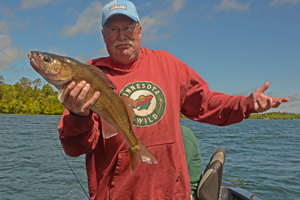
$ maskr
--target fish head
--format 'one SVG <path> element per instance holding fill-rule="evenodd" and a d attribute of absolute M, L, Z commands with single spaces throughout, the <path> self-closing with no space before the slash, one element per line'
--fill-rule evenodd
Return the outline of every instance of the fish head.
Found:
<path fill-rule="evenodd" d="M 58 89 L 62 89 L 65 84 L 71 81 L 74 76 L 73 66 L 76 65 L 78 61 L 74 59 L 49 53 L 45 52 L 33 51 L 30 52 L 32 53 L 28 55 L 28 57 L 30 61 L 31 66 L 40 74 L 44 77 L 46 81 L 53 85 Z"/>

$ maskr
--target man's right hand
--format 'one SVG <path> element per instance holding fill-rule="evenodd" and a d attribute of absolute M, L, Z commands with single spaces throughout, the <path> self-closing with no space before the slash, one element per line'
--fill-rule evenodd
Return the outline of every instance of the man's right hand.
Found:
<path fill-rule="evenodd" d="M 64 102 L 62 103 L 66 109 L 75 114 L 81 116 L 86 116 L 90 114 L 90 109 L 94 104 L 100 96 L 100 92 L 99 91 L 95 92 L 91 99 L 86 102 L 85 100 L 88 92 L 91 86 L 84 81 L 83 81 L 81 82 L 75 86 L 75 82 L 72 82 L 67 85 L 65 90 L 64 93 Z"/>

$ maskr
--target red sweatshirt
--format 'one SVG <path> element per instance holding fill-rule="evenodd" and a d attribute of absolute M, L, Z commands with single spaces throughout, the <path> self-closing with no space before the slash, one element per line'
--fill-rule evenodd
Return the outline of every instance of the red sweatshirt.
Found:
<path fill-rule="evenodd" d="M 190 199 L 190 185 L 183 143 L 180 128 L 179 111 L 192 120 L 222 126 L 239 122 L 248 117 L 254 111 L 252 94 L 248 98 L 241 96 L 237 97 L 210 91 L 208 85 L 200 76 L 184 63 L 167 52 L 160 50 L 152 50 L 142 47 L 139 58 L 130 68 L 126 69 L 112 61 L 109 57 L 92 60 L 87 63 L 98 66 L 104 71 L 117 87 L 115 91 L 118 95 L 132 97 L 137 104 L 133 130 L 138 139 L 144 143 L 157 159 L 158 163 L 152 166 L 146 163 L 140 163 L 132 175 L 130 171 L 128 153 L 125 140 L 121 134 L 111 138 L 103 139 L 101 131 L 101 118 L 94 114 L 84 117 L 80 117 L 70 114 L 68 110 L 65 111 L 58 126 L 61 142 L 66 154 L 73 156 L 86 155 L 86 166 L 90 196 L 91 200 L 114 199 L 126 199 L 149 200 L 172 199 L 185 200 Z"/>

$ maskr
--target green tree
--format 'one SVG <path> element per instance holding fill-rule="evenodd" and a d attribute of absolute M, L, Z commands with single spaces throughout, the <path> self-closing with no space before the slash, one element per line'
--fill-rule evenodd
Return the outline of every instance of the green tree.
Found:
<path fill-rule="evenodd" d="M 0 86 L 4 84 L 4 79 L 3 75 L 0 75 Z"/>
<path fill-rule="evenodd" d="M 1 108 L 1 113 L 9 113 L 9 107 L 8 102 L 4 99 L 2 100 L 1 101 L 1 105 L 0 110 Z"/>
<path fill-rule="evenodd" d="M 30 106 L 29 110 L 30 114 L 40 114 L 40 104 L 36 99 L 34 102 L 30 104 Z"/>
<path fill-rule="evenodd" d="M 24 77 L 20 78 L 18 82 L 13 85 L 4 84 L 4 80 L 3 76 L 0 76 L 0 113 L 28 114 L 62 114 L 64 108 L 62 104 L 58 101 L 57 96 L 57 92 L 48 84 L 44 84 L 41 89 L 42 82 L 40 78 L 36 79 L 32 81 Z"/>
<path fill-rule="evenodd" d="M 16 99 L 14 99 L 8 103 L 8 105 L 9 113 L 14 114 L 16 114 L 16 109 L 18 104 L 18 100 Z"/>
<path fill-rule="evenodd" d="M 33 82 L 32 80 L 33 87 L 34 85 L 34 90 L 37 90 L 39 86 L 40 87 L 42 84 L 42 82 L 40 78 L 35 79 Z"/>
<path fill-rule="evenodd" d="M 16 82 L 25 90 L 29 88 L 30 88 L 30 87 L 32 83 L 28 78 L 23 77 L 19 79 L 19 82 Z"/>
<path fill-rule="evenodd" d="M 45 95 L 48 96 L 53 94 L 54 92 L 53 88 L 48 84 L 45 84 L 42 89 Z"/>

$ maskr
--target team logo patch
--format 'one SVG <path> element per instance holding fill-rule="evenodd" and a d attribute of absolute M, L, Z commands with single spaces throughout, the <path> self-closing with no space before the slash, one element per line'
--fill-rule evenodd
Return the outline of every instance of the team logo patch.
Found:
<path fill-rule="evenodd" d="M 133 124 L 136 126 L 142 127 L 146 126 L 150 126 L 156 123 L 161 120 L 161 119 L 165 113 L 166 103 L 165 96 L 163 92 L 160 87 L 156 85 L 151 82 L 134 82 L 136 83 L 131 83 L 125 86 L 121 92 L 120 91 L 120 96 L 126 96 L 131 98 L 135 100 L 136 104 L 136 108 L 134 110 L 136 115 L 135 116 Z"/>
<path fill-rule="evenodd" d="M 111 11 L 117 9 L 122 9 L 126 10 L 127 8 L 127 6 L 125 5 L 116 5 L 109 7 L 109 11 Z"/>

